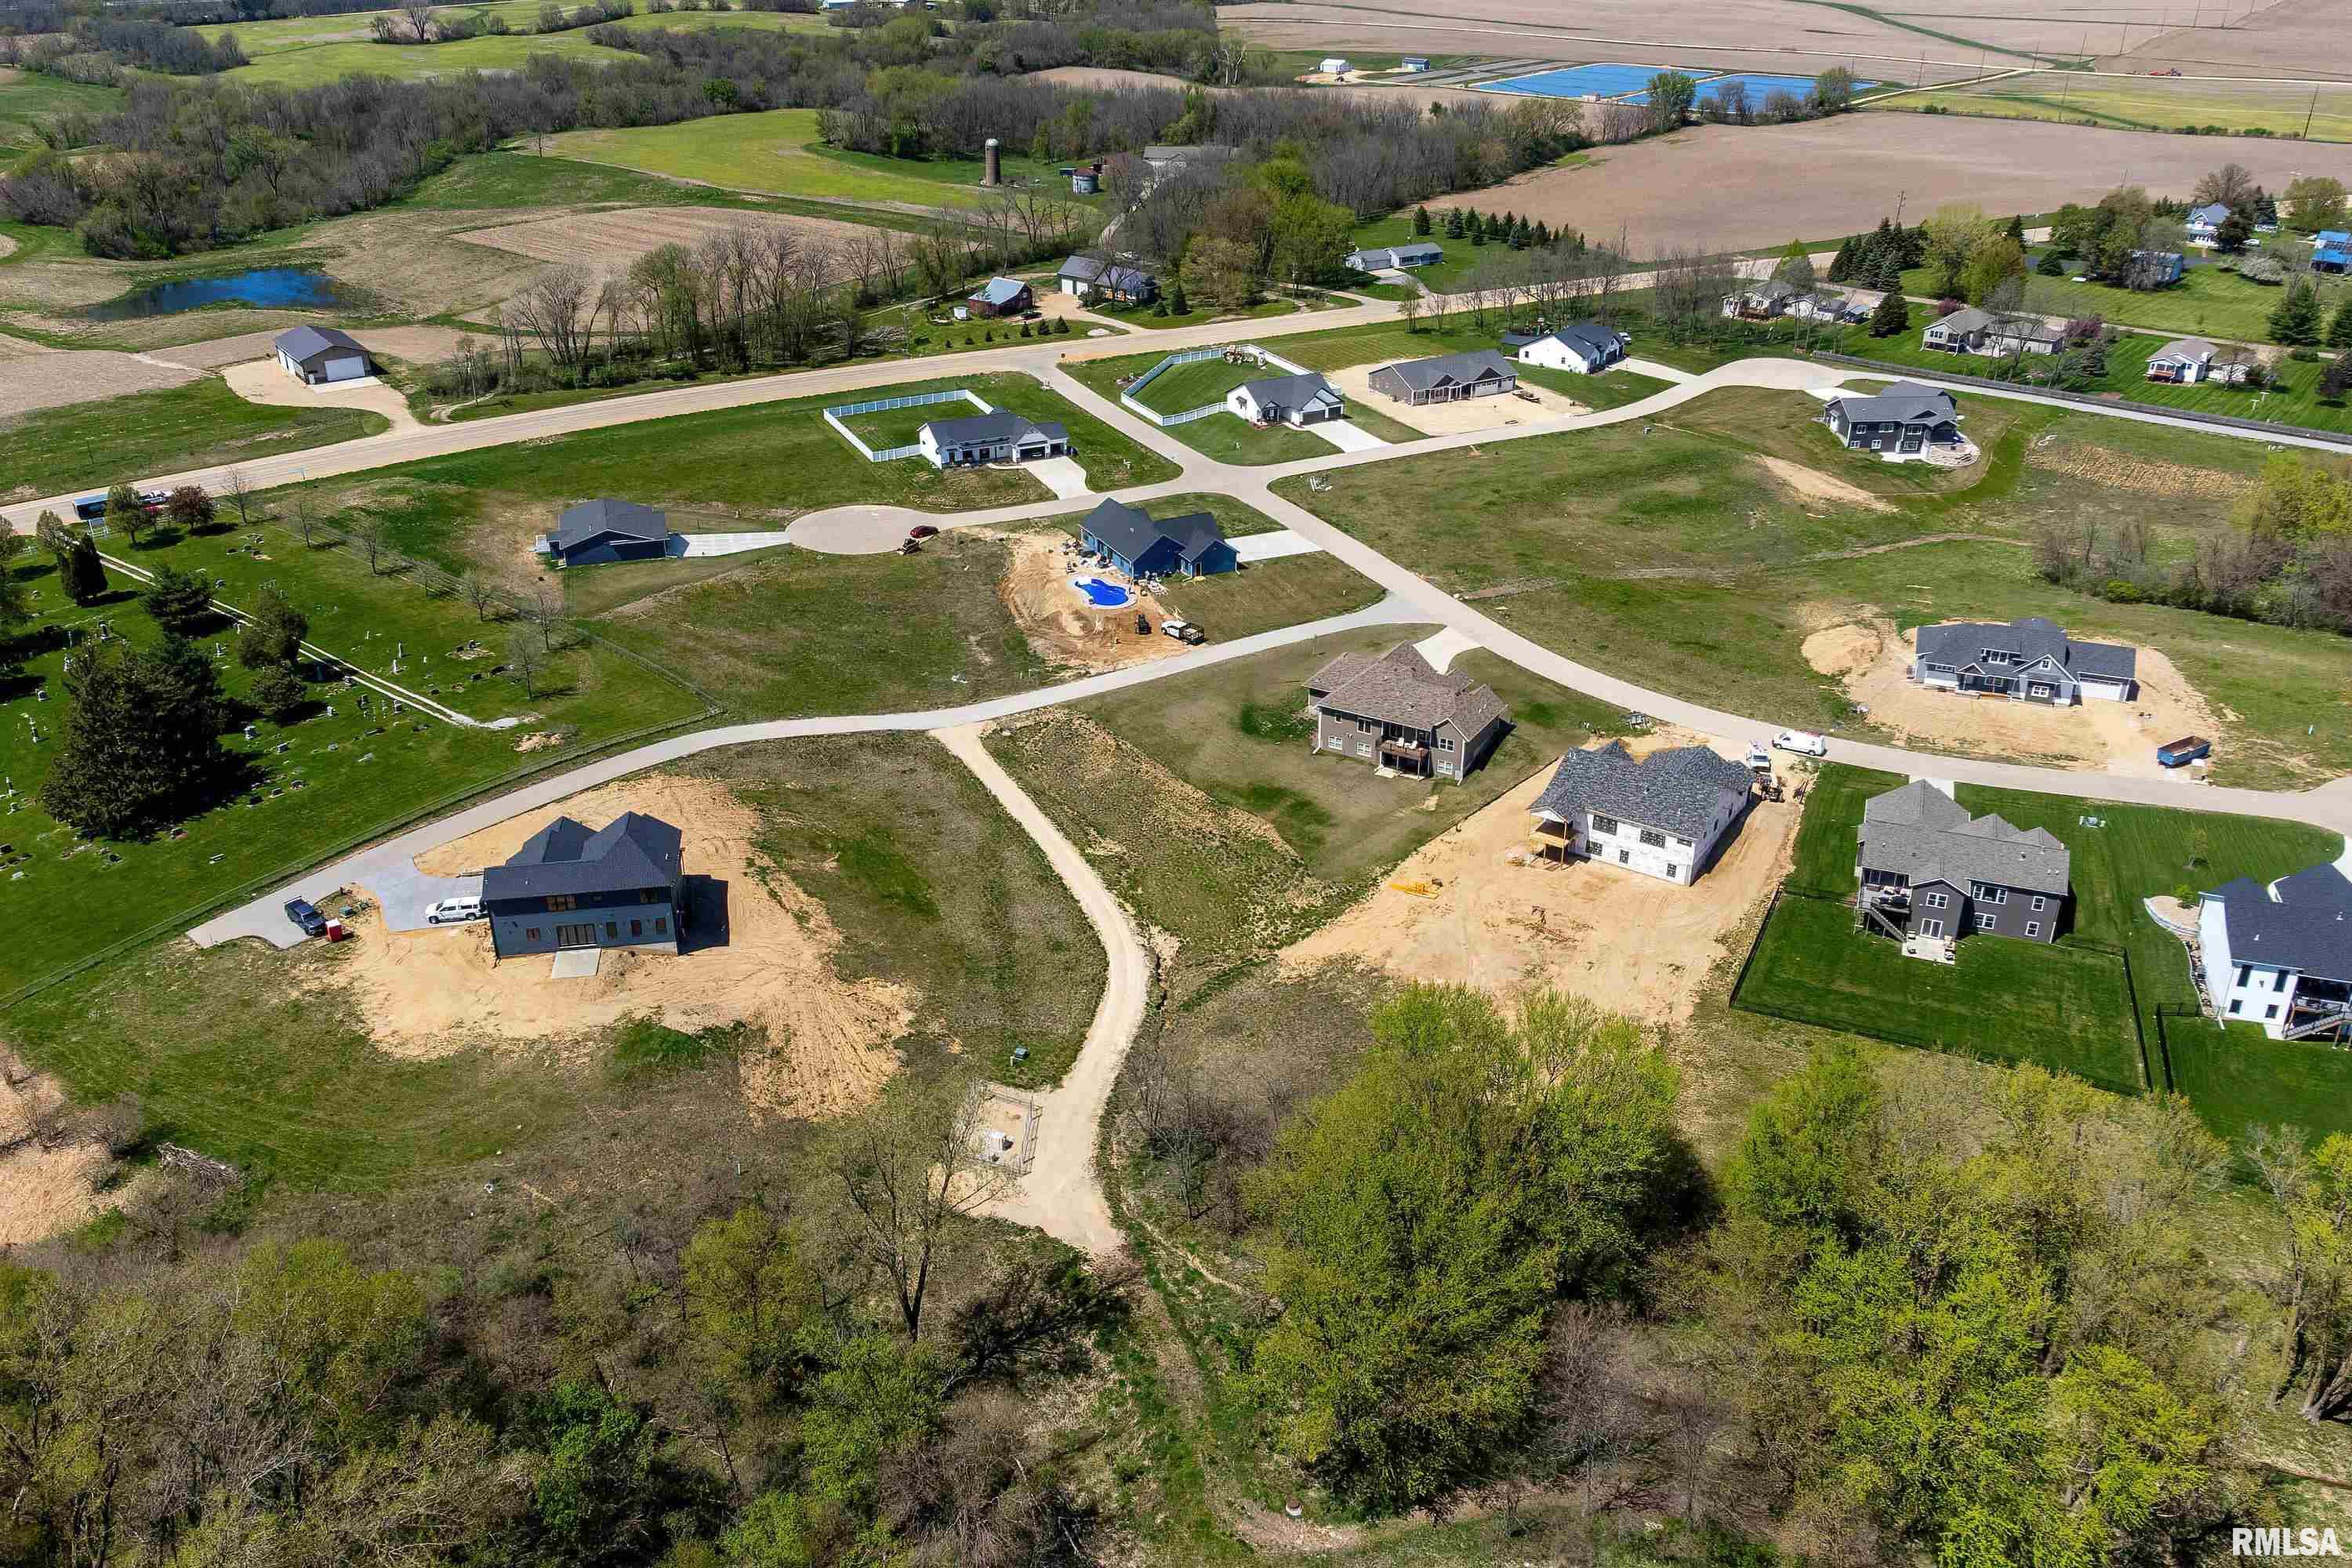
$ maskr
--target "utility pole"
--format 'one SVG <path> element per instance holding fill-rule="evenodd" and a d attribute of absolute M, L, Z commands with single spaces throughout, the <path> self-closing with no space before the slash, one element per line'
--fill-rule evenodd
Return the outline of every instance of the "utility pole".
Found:
<path fill-rule="evenodd" d="M 2302 138 L 2308 141 L 2320 89 L 2315 85 L 2310 106 L 2307 110 L 2305 124 Z"/>

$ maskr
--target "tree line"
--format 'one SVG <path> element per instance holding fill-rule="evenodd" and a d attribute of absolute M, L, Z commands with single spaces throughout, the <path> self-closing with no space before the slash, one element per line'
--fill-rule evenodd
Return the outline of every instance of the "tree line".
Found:
<path fill-rule="evenodd" d="M 125 68 L 184 76 L 206 76 L 245 66 L 249 61 L 232 34 L 211 42 L 198 33 L 152 20 L 75 17 L 65 31 L 22 38 L 0 35 L 0 63 L 87 82 L 113 86 L 121 81 Z"/>

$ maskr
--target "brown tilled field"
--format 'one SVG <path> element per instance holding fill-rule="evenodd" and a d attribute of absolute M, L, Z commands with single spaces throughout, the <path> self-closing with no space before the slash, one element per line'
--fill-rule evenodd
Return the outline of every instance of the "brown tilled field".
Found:
<path fill-rule="evenodd" d="M 2138 41 L 2098 62 L 2099 68 L 2137 72 L 2176 68 L 2189 76 L 2269 76 L 2352 80 L 2352 57 L 2344 47 L 2352 32 L 2352 0 L 2284 0 L 2233 18 L 2227 26 L 2178 27 Z"/>
<path fill-rule="evenodd" d="M 1638 251 L 1690 244 L 1711 249 L 1736 249 L 1799 238 L 1821 239 L 1869 228 L 1902 203 L 1907 218 L 1948 203 L 1971 203 L 1995 213 L 2048 211 L 2068 201 L 2090 202 L 2126 179 L 2157 193 L 2186 195 L 2199 175 L 2226 158 L 2244 164 L 2270 189 L 2283 189 L 2294 174 L 2332 174 L 2352 180 L 2352 148 L 2233 138 L 2223 150 L 2208 138 L 2100 130 L 2043 122 L 1870 114 L 1774 127 L 1697 126 L 1669 136 L 1597 152 L 1587 166 L 1550 168 L 1432 205 L 1508 210 L 1597 236 L 1626 229 Z"/>
<path fill-rule="evenodd" d="M 454 237 L 470 243 L 552 263 L 585 263 L 618 271 L 661 246 L 676 243 L 691 247 L 716 234 L 740 227 L 786 228 L 811 244 L 838 244 L 861 233 L 861 226 L 815 217 L 744 212 L 736 208 L 685 207 L 629 208 L 551 216 L 465 232 Z"/>

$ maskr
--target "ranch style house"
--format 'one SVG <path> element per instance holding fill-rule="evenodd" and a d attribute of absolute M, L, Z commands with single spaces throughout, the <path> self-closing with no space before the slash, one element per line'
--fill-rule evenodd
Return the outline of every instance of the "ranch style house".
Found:
<path fill-rule="evenodd" d="M 1233 390 L 1225 399 L 1229 411 L 1255 424 L 1283 424 L 1297 426 L 1344 417 L 1346 408 L 1344 397 L 1323 375 L 1313 372 L 1252 380 Z"/>
<path fill-rule="evenodd" d="M 1636 760 L 1620 741 L 1565 753 L 1550 781 L 1531 805 L 1530 847 L 1541 857 L 1563 860 L 1580 857 L 1682 885 L 1689 885 L 1709 862 L 1715 849 L 1752 802 L 1754 779 L 1748 768 L 1702 745 L 1664 749 Z"/>
<path fill-rule="evenodd" d="M 557 531 L 541 538 L 540 548 L 557 567 L 662 558 L 668 553 L 670 530 L 664 511 L 611 498 L 600 498 L 571 507 L 559 515 Z"/>
<path fill-rule="evenodd" d="M 1035 422 L 1003 409 L 988 413 L 929 422 L 919 430 L 919 442 L 924 458 L 937 468 L 980 465 L 1001 460 L 1027 461 L 1066 455 L 1071 450 L 1066 427 L 1058 422 Z"/>
<path fill-rule="evenodd" d="M 482 900 L 498 959 L 579 948 L 641 947 L 676 952 L 684 912 L 680 830 L 644 813 L 628 812 L 596 832 L 570 816 L 560 816 L 532 836 L 512 858 L 483 871 Z"/>
<path fill-rule="evenodd" d="M 1156 276 L 1148 270 L 1099 257 L 1081 254 L 1067 258 L 1057 273 L 1062 293 L 1083 299 L 1100 299 L 1118 302 L 1150 303 L 1160 296 L 1160 287 Z"/>
<path fill-rule="evenodd" d="M 2035 317 L 2012 315 L 1998 316 L 1976 307 L 1964 307 L 1929 324 L 1923 332 L 1922 343 L 1926 349 L 1958 353 L 1994 355 L 2008 353 L 2053 354 L 2062 344 L 2062 332 Z"/>
<path fill-rule="evenodd" d="M 1859 918 L 1885 935 L 1949 939 L 1979 932 L 2047 942 L 2055 939 L 2070 888 L 2071 852 L 2045 829 L 2021 830 L 1997 816 L 1972 816 L 1932 783 L 1917 780 L 1865 801 L 1856 859 Z"/>
<path fill-rule="evenodd" d="M 1505 346 L 1513 348 L 1520 363 L 1579 374 L 1596 374 L 1626 358 L 1625 345 L 1615 331 L 1590 320 L 1571 321 L 1550 332 L 1514 342 L 1511 335 L 1506 334 Z"/>
<path fill-rule="evenodd" d="M 1317 721 L 1316 750 L 1356 758 L 1411 777 L 1461 780 L 1482 763 L 1507 728 L 1507 713 L 1491 689 L 1463 677 L 1437 672 L 1412 644 L 1401 644 L 1381 656 L 1344 652 L 1324 665 L 1306 684 Z"/>
<path fill-rule="evenodd" d="M 2352 271 L 2352 231 L 2337 230 L 2322 230 L 2315 237 L 2312 265 L 2315 271 L 2341 274 Z"/>
<path fill-rule="evenodd" d="M 365 378 L 372 371 L 365 349 L 341 330 L 300 326 L 278 334 L 272 344 L 280 367 L 293 378 L 307 384 L 321 384 Z"/>
<path fill-rule="evenodd" d="M 1113 567 L 1131 577 L 1199 576 L 1233 571 L 1239 559 L 1213 517 L 1205 511 L 1156 521 L 1144 510 L 1106 498 L 1080 524 L 1080 544 L 1086 551 L 1106 556 Z"/>
<path fill-rule="evenodd" d="M 2224 349 L 2204 339 L 2185 337 L 2165 343 L 2147 362 L 2145 377 L 2150 381 L 2189 385 L 2203 382 L 2235 385 L 2245 381 L 2255 357 L 2252 351 L 2234 347 Z"/>
<path fill-rule="evenodd" d="M 1415 405 L 1452 402 L 1506 394 L 1517 389 L 1519 376 L 1512 364 L 1495 350 L 1475 350 L 1379 366 L 1369 374 L 1369 385 L 1399 402 Z"/>
<path fill-rule="evenodd" d="M 2352 1033 L 2352 883 L 2333 865 L 2321 865 L 2263 886 L 2242 877 L 2200 895 L 2198 921 L 2199 948 L 2207 995 L 2217 1015 L 2226 1020 L 2257 1023 L 2272 1039 L 2330 1037 L 2340 1042 Z"/>
<path fill-rule="evenodd" d="M 2129 700 L 2137 694 L 2136 649 L 2126 646 L 2075 641 L 2053 622 L 2042 617 L 2027 617 L 2010 623 L 1954 623 L 1917 627 L 1912 676 L 1927 686 L 1997 695 L 2054 706 L 2072 706 L 2084 700 Z"/>
<path fill-rule="evenodd" d="M 1955 399 L 1948 392 L 1897 381 L 1882 393 L 1869 395 L 1842 395 L 1827 402 L 1822 417 L 1832 431 L 1848 448 L 1871 451 L 1888 460 L 1911 460 L 1925 458 L 1932 447 L 1956 447 L 1962 441 Z"/>
<path fill-rule="evenodd" d="M 1433 265 L 1444 259 L 1443 247 L 1432 241 L 1417 240 L 1391 247 L 1365 248 L 1350 252 L 1344 259 L 1348 267 L 1364 272 L 1407 268 Z"/>

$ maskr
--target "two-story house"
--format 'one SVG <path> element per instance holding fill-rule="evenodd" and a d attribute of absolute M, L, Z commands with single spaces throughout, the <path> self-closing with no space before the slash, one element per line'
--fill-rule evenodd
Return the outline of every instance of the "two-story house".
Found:
<path fill-rule="evenodd" d="M 2208 997 L 2223 1021 L 2255 1023 L 2273 1039 L 2352 1035 L 2352 883 L 2333 865 L 2321 865 L 2273 882 L 2266 889 L 2243 877 L 2200 896 L 2199 948 Z"/>
<path fill-rule="evenodd" d="M 680 831 L 675 826 L 643 814 L 629 811 L 596 832 L 570 816 L 560 816 L 535 834 L 506 863 L 484 869 L 481 897 L 497 958 L 578 948 L 639 947 L 676 952 L 685 913 Z"/>
<path fill-rule="evenodd" d="M 1491 689 L 1464 677 L 1437 671 L 1412 644 L 1402 644 L 1383 654 L 1342 653 L 1325 664 L 1306 684 L 1317 721 L 1316 752 L 1339 753 L 1410 776 L 1460 780 L 1482 763 L 1508 727 L 1507 712 Z"/>
<path fill-rule="evenodd" d="M 1565 754 L 1550 781 L 1531 805 L 1530 845 L 1540 857 L 1564 859 L 1580 857 L 1686 886 L 1706 868 L 1717 845 L 1745 812 L 1753 798 L 1754 777 L 1748 768 L 1702 746 L 1664 749 L 1636 760 L 1620 741 Z"/>
<path fill-rule="evenodd" d="M 1955 399 L 1948 392 L 1899 381 L 1875 395 L 1843 394 L 1827 401 L 1823 417 L 1833 434 L 1849 448 L 1875 452 L 1882 459 L 1892 461 L 1916 460 L 1927 456 L 1932 447 L 1955 447 L 1962 441 Z"/>
<path fill-rule="evenodd" d="M 2227 205 L 2214 202 L 2190 209 L 2185 219 L 2186 233 L 2192 241 L 2210 244 L 2215 240 L 2220 227 L 2231 216 L 2231 209 Z"/>
<path fill-rule="evenodd" d="M 1933 784 L 1918 780 L 1865 801 L 1857 849 L 1857 906 L 1870 922 L 1889 934 L 1948 939 L 1979 931 L 2044 942 L 2055 940 L 2070 889 L 2071 855 L 2065 845 L 2044 829 L 2021 830 L 1997 816 L 1973 816 Z"/>
<path fill-rule="evenodd" d="M 2126 646 L 2077 641 L 2046 617 L 2027 617 L 2010 623 L 1954 623 L 1920 626 L 1916 633 L 1912 676 L 1925 685 L 2070 707 L 2084 700 L 2130 700 L 2137 693 L 2137 649 Z"/>

